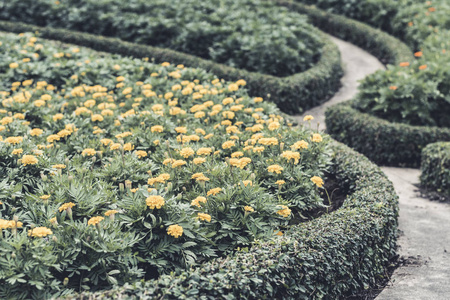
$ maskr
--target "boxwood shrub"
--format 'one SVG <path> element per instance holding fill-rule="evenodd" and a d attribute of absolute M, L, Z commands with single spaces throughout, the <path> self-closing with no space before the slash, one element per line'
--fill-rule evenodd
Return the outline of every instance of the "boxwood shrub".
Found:
<path fill-rule="evenodd" d="M 283 77 L 253 72 L 215 62 L 181 52 L 147 45 L 128 42 L 117 39 L 73 31 L 41 27 L 17 23 L 2 21 L 0 25 L 0 30 L 15 32 L 39 31 L 42 37 L 85 46 L 101 51 L 106 51 L 127 56 L 142 57 L 149 57 L 156 63 L 167 61 L 180 64 L 184 64 L 189 67 L 198 67 L 209 71 L 226 80 L 235 81 L 242 79 L 247 80 L 247 87 L 251 95 L 268 97 L 279 106 L 282 111 L 291 114 L 300 113 L 304 110 L 321 104 L 337 91 L 340 86 L 340 79 L 343 73 L 340 61 L 340 55 L 337 46 L 318 30 L 312 27 L 310 29 L 323 43 L 320 57 L 316 64 L 306 71 Z M 1 18 L 10 18 L 7 14 L 3 14 Z"/>
<path fill-rule="evenodd" d="M 324 11 L 315 7 L 287 0 L 275 0 L 278 4 L 300 13 L 308 15 L 310 22 L 315 26 L 332 35 L 347 41 L 364 49 L 376 57 L 382 62 L 386 64 L 396 64 L 400 62 L 409 61 L 413 60 L 413 55 L 408 46 L 396 38 L 380 30 L 358 21 L 350 19 L 344 16 L 339 15 Z"/>
<path fill-rule="evenodd" d="M 421 166 L 421 172 L 420 180 L 423 187 L 431 189 L 443 194 L 450 196 L 450 142 L 440 142 L 427 145 L 422 151 Z"/>
<path fill-rule="evenodd" d="M 331 107 L 326 112 L 326 124 L 328 132 L 334 138 L 352 147 L 352 148 L 365 155 L 373 161 L 378 164 L 397 166 L 419 167 L 422 149 L 427 145 L 439 141 L 450 141 L 450 128 L 445 128 L 421 126 L 415 126 L 398 123 L 392 123 L 374 116 L 359 111 L 351 107 L 351 101 Z"/>
<path fill-rule="evenodd" d="M 340 143 L 333 142 L 332 146 L 334 153 L 331 173 L 335 175 L 341 187 L 348 195 L 342 207 L 338 210 L 306 223 L 299 224 L 274 241 L 256 243 L 250 248 L 227 257 L 214 260 L 194 269 L 162 276 L 158 279 L 130 284 L 109 291 L 92 294 L 86 293 L 69 298 L 88 299 L 151 299 L 155 298 L 176 299 L 336 299 L 350 293 L 371 287 L 380 277 L 385 276 L 385 271 L 390 259 L 395 255 L 398 208 L 397 198 L 393 186 L 380 169 L 366 158 Z"/>

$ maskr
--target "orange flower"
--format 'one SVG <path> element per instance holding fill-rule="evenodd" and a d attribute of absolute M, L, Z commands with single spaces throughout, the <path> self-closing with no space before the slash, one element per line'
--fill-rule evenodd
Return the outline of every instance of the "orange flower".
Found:
<path fill-rule="evenodd" d="M 419 65 L 419 70 L 425 70 L 427 67 L 427 65 L 421 65 L 420 67 Z"/>
<path fill-rule="evenodd" d="M 402 62 L 398 65 L 401 67 L 407 67 L 411 64 L 408 62 Z"/>
<path fill-rule="evenodd" d="M 423 56 L 423 52 L 421 51 L 414 53 L 414 56 L 417 57 L 422 57 Z"/>
<path fill-rule="evenodd" d="M 395 90 L 399 87 L 395 86 L 390 86 L 389 89 L 391 90 Z"/>

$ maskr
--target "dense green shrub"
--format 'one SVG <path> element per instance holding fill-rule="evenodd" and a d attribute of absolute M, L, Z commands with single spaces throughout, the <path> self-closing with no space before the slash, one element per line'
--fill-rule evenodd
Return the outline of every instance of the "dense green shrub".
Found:
<path fill-rule="evenodd" d="M 339 52 L 337 46 L 328 39 L 324 34 L 319 32 L 326 44 L 323 49 L 324 52 L 316 66 L 304 72 L 281 78 L 273 76 L 250 72 L 216 63 L 193 56 L 168 49 L 159 48 L 126 42 L 115 39 L 59 29 L 46 28 L 19 23 L 0 21 L 0 30 L 14 32 L 38 32 L 41 37 L 89 47 L 96 50 L 101 51 L 140 58 L 148 58 L 157 63 L 169 61 L 175 64 L 185 64 L 186 66 L 204 69 L 224 80 L 235 81 L 242 79 L 246 80 L 249 94 L 253 96 L 268 96 L 271 101 L 276 103 L 282 111 L 291 114 L 299 113 L 306 109 L 323 103 L 339 88 L 342 71 Z"/>
<path fill-rule="evenodd" d="M 238 68 L 282 77 L 301 72 L 313 66 L 319 59 L 323 44 L 316 30 L 308 24 L 305 17 L 278 7 L 269 1 L 253 0 L 213 0 L 209 1 L 189 0 L 182 1 L 158 0 L 150 2 L 142 0 L 127 1 L 111 0 L 74 0 L 64 1 L 42 0 L 14 0 L 0 3 L 0 18 L 8 20 L 93 33 L 99 35 L 115 37 L 128 41 L 177 50 Z"/>
<path fill-rule="evenodd" d="M 346 17 L 361 21 L 388 32 L 392 32 L 392 27 L 391 20 L 397 13 L 399 3 L 398 0 L 295 0 L 295 1 L 310 5 L 312 5 L 329 12 L 346 16 Z"/>
<path fill-rule="evenodd" d="M 421 171 L 420 182 L 423 187 L 438 191 L 440 193 L 450 196 L 450 142 L 440 142 L 438 143 L 429 144 L 422 150 L 421 165 Z"/>
<path fill-rule="evenodd" d="M 106 292 L 94 294 L 84 294 L 74 297 L 80 299 L 88 297 L 92 299 L 151 299 L 155 298 L 174 299 L 320 299 L 334 299 L 341 298 L 346 294 L 368 288 L 373 285 L 377 278 L 383 277 L 390 258 L 395 254 L 396 243 L 398 207 L 397 198 L 392 185 L 378 167 L 371 163 L 363 156 L 338 143 L 333 143 L 334 155 L 331 173 L 335 174 L 342 189 L 349 194 L 342 208 L 332 213 L 294 227 L 276 241 L 257 243 L 247 251 L 242 251 L 226 258 L 216 259 L 192 270 L 162 276 L 158 279 L 145 282 L 138 282 Z"/>
<path fill-rule="evenodd" d="M 276 0 L 277 4 L 284 6 L 294 11 L 308 15 L 310 22 L 315 26 L 332 35 L 352 43 L 364 49 L 376 57 L 385 64 L 396 64 L 400 62 L 413 60 L 413 56 L 411 50 L 403 43 L 399 40 L 384 32 L 360 22 L 350 19 L 346 17 L 323 11 L 314 7 L 287 0 Z"/>
<path fill-rule="evenodd" d="M 393 123 L 359 111 L 353 108 L 351 102 L 333 106 L 326 111 L 326 124 L 328 133 L 334 138 L 350 146 L 359 152 L 365 155 L 377 164 L 398 166 L 420 167 L 421 150 L 427 145 L 439 141 L 450 141 L 450 128 L 445 128 L 421 126 L 415 126 L 398 123 Z"/>
<path fill-rule="evenodd" d="M 101 289 L 146 277 L 153 278 L 177 269 L 184 269 L 250 246 L 254 240 L 271 240 L 294 224 L 313 217 L 315 212 L 325 208 L 320 193 L 323 183 L 322 177 L 331 160 L 327 137 L 313 131 L 309 126 L 291 128 L 274 104 L 247 94 L 244 80 L 226 82 L 203 70 L 165 63 L 159 65 L 141 60 L 108 55 L 70 45 L 47 41 L 28 34 L 2 34 L 0 60 L 1 98 L 0 123 L 0 179 L 2 191 L 0 201 L 0 298 L 48 298 L 48 294 L 56 295 L 91 289 Z M 33 256 L 35 246 L 38 257 Z"/>

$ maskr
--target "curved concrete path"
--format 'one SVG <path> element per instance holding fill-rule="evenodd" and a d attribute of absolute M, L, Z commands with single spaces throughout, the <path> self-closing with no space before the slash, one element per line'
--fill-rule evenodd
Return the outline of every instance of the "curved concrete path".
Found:
<path fill-rule="evenodd" d="M 405 300 L 450 299 L 450 204 L 434 202 L 422 198 L 418 195 L 416 186 L 419 181 L 420 170 L 403 168 L 383 167 L 381 168 L 393 183 L 399 198 L 400 213 L 399 220 L 399 254 L 404 264 L 395 270 L 386 288 L 378 295 L 377 300 Z M 357 94 L 358 80 L 384 67 L 376 58 L 358 47 L 338 39 L 331 37 L 338 46 L 340 50 L 345 73 L 342 79 L 342 87 L 334 97 L 322 105 L 305 112 L 303 115 L 294 117 L 301 124 L 304 115 L 313 115 L 315 119 L 312 123 L 319 122 L 319 130 L 325 130 L 324 113 L 326 108 L 337 103 L 351 99 Z"/>

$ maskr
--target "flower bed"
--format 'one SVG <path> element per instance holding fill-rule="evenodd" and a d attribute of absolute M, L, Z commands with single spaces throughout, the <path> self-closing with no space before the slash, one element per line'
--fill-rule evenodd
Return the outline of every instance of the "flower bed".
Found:
<path fill-rule="evenodd" d="M 117 1 L 108 0 L 83 2 L 83 9 L 92 6 L 97 9 L 88 9 L 86 13 L 81 14 L 68 3 L 56 4 L 52 1 L 8 1 L 1 11 L 0 18 L 31 23 L 79 30 L 112 36 L 143 44 L 139 45 L 79 33 L 39 29 L 43 37 L 75 43 L 120 54 L 154 58 L 157 63 L 168 61 L 175 63 L 182 63 L 190 67 L 198 67 L 209 70 L 221 78 L 236 81 L 241 78 L 246 79 L 250 95 L 270 95 L 272 101 L 276 102 L 283 111 L 292 114 L 300 112 L 304 109 L 318 105 L 332 95 L 339 87 L 342 74 L 338 49 L 328 38 L 319 31 L 306 23 L 305 19 L 298 14 L 290 13 L 270 2 L 257 0 L 236 2 L 228 1 L 232 7 L 238 7 L 233 14 L 229 14 L 230 8 L 225 9 L 214 1 L 206 3 L 196 1 L 182 2 L 182 9 L 170 9 L 170 5 L 163 0 L 153 14 L 161 10 L 170 15 L 175 11 L 179 11 L 174 21 L 137 14 L 138 9 L 129 3 L 124 18 L 125 28 L 121 22 L 114 22 L 122 13 L 117 11 Z M 26 27 L 22 25 L 3 23 L 0 29 L 18 32 L 39 30 L 38 28 Z M 175 32 L 167 34 L 172 40 L 160 41 L 158 26 Z M 199 14 L 204 8 L 214 12 L 215 19 L 202 20 Z M 142 45 L 145 44 L 171 48 L 199 56 L 195 57 L 183 53 Z M 114 23 L 109 25 L 98 19 L 106 18 Z M 191 14 L 196 15 L 189 23 L 186 16 Z M 192 9 L 191 5 L 203 7 L 196 12 Z M 204 59 L 214 59 L 218 62 L 227 63 L 227 66 Z M 271 15 L 283 14 L 283 18 L 272 18 Z M 217 44 L 217 49 L 208 46 L 208 42 Z M 250 15 L 254 17 L 251 21 L 247 11 L 257 11 Z M 262 19 L 270 20 L 269 24 L 262 24 Z M 146 2 L 136 1 L 141 5 L 146 6 Z M 47 18 L 47 14 L 52 11 L 52 18 Z M 202 44 L 205 49 L 194 49 Z M 173 5 L 180 6 L 179 2 L 173 1 Z M 238 35 L 246 36 L 235 41 Z M 232 57 L 224 57 L 230 53 L 234 53 Z M 212 50 L 211 56 L 204 53 Z M 154 29 L 145 30 L 146 26 Z M 219 19 L 223 13 L 226 17 Z M 257 70 L 252 66 L 260 66 Z M 256 6 L 252 9 L 242 9 Z M 274 31 L 274 26 L 280 30 Z"/>
<path fill-rule="evenodd" d="M 39 298 L 69 294 L 74 290 L 101 289 L 194 266 L 249 246 L 256 240 L 262 241 L 277 238 L 293 224 L 308 218 L 310 212 L 325 207 L 318 191 L 324 186 L 322 178 L 330 163 L 329 138 L 313 131 L 308 126 L 292 129 L 274 105 L 259 97 L 249 97 L 245 89 L 245 81 L 226 82 L 203 70 L 165 63 L 158 65 L 140 60 L 104 54 L 75 46 L 46 41 L 29 34 L 1 34 L 0 71 L 2 108 L 0 112 L 0 214 L 1 222 L 0 297 Z"/>
<path fill-rule="evenodd" d="M 450 196 L 450 142 L 441 142 L 427 145 L 422 151 L 421 164 L 421 175 L 420 180 L 423 187 L 434 190 L 445 195 Z"/>
<path fill-rule="evenodd" d="M 334 153 L 331 173 L 335 174 L 340 185 L 349 194 L 341 209 L 309 222 L 297 225 L 275 241 L 258 243 L 247 251 L 242 251 L 225 258 L 216 259 L 191 270 L 162 276 L 158 279 L 130 284 L 106 292 L 88 293 L 68 297 L 68 299 L 84 299 L 88 297 L 92 299 L 152 299 L 156 298 L 173 299 L 187 298 L 194 299 L 250 299 L 261 298 L 284 299 L 319 299 L 326 298 L 335 299 L 371 287 L 378 278 L 385 276 L 389 260 L 395 254 L 396 244 L 398 209 L 397 197 L 391 183 L 377 166 L 372 163 L 365 157 L 339 143 L 333 142 L 332 147 Z"/>

